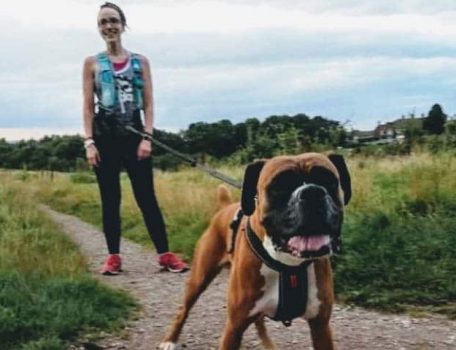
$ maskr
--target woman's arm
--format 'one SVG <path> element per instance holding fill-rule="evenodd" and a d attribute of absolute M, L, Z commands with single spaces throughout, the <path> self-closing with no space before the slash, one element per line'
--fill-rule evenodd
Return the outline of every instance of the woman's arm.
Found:
<path fill-rule="evenodd" d="M 94 72 L 95 58 L 92 56 L 86 58 L 84 62 L 83 71 L 83 121 L 85 137 L 88 138 L 93 136 L 92 123 L 94 111 Z"/>
<path fill-rule="evenodd" d="M 142 73 L 142 77 L 144 82 L 143 96 L 144 110 L 144 115 L 145 131 L 151 133 L 153 130 L 154 116 L 153 95 L 153 91 L 151 71 L 149 62 L 147 58 L 143 56 L 141 56 Z"/>
<path fill-rule="evenodd" d="M 152 133 L 153 129 L 154 119 L 153 96 L 153 89 L 152 82 L 151 71 L 148 59 L 144 56 L 140 56 L 140 58 L 142 69 L 142 77 L 144 82 L 143 95 L 144 122 L 144 130 L 149 133 Z M 151 141 L 146 140 L 142 140 L 139 145 L 137 154 L 139 159 L 145 159 L 151 155 L 152 149 Z"/>
<path fill-rule="evenodd" d="M 92 123 L 94 115 L 94 77 L 95 57 L 89 57 L 84 61 L 83 72 L 83 122 L 85 138 L 90 140 L 93 136 Z M 100 160 L 99 154 L 97 149 L 94 143 L 89 141 L 85 146 L 86 150 L 86 156 L 89 164 L 93 166 L 97 166 Z"/>

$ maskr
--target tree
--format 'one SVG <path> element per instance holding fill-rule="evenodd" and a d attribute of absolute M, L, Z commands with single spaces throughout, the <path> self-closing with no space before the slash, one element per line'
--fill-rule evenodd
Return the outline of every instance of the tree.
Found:
<path fill-rule="evenodd" d="M 11 154 L 13 147 L 12 145 L 7 142 L 3 137 L 1 140 L 0 138 L 0 168 L 3 167 L 5 168 L 9 166 L 9 155 Z"/>
<path fill-rule="evenodd" d="M 427 131 L 431 134 L 442 134 L 445 130 L 444 126 L 447 119 L 447 115 L 443 113 L 442 107 L 438 104 L 434 104 L 429 112 L 427 117 L 423 120 L 423 129 Z"/>
<path fill-rule="evenodd" d="M 344 128 L 340 126 L 336 127 L 331 127 L 329 130 L 329 140 L 330 144 L 334 147 L 343 146 L 346 144 L 347 134 Z"/>
<path fill-rule="evenodd" d="M 182 132 L 178 133 L 173 133 L 158 129 L 154 129 L 154 138 L 159 141 L 174 149 L 183 153 L 187 153 L 189 152 L 182 136 Z M 163 155 L 170 156 L 167 151 L 157 146 L 153 146 L 153 156 L 161 156 Z"/>
<path fill-rule="evenodd" d="M 229 155 L 237 150 L 235 129 L 230 120 L 221 120 L 214 123 L 199 122 L 191 124 L 188 129 L 184 133 L 184 139 L 192 153 L 199 152 L 211 155 L 218 159 Z"/>
<path fill-rule="evenodd" d="M 291 126 L 287 131 L 277 134 L 278 148 L 279 154 L 297 154 L 300 150 L 299 133 L 297 129 Z"/>

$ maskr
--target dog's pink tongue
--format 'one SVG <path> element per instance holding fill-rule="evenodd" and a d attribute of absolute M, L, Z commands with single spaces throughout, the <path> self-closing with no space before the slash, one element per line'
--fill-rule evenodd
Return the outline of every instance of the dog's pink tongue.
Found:
<path fill-rule="evenodd" d="M 325 245 L 329 243 L 329 236 L 325 235 L 319 236 L 295 236 L 291 238 L 288 242 L 288 246 L 291 251 L 303 252 L 304 251 L 317 251 Z"/>

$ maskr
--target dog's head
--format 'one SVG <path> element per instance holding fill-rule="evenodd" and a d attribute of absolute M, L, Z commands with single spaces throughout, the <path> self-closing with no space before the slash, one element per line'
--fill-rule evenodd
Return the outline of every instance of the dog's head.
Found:
<path fill-rule="evenodd" d="M 330 254 L 339 247 L 344 205 L 348 204 L 351 196 L 351 189 L 350 176 L 343 157 L 339 155 L 331 155 L 327 156 L 315 153 L 306 153 L 296 156 L 281 156 L 270 159 L 257 161 L 247 166 L 244 177 L 241 202 L 242 209 L 245 214 L 254 217 L 260 228 L 263 242 L 268 239 L 276 253 L 288 255 L 301 260 L 318 258 Z"/>

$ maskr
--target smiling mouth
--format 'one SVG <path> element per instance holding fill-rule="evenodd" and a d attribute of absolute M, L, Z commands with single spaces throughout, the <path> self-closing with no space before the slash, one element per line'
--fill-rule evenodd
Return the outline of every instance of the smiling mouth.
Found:
<path fill-rule="evenodd" d="M 287 239 L 285 238 L 281 238 L 281 245 L 280 250 L 287 252 L 296 257 L 303 258 L 316 258 L 325 256 L 331 254 L 331 239 L 329 235 L 318 235 L 304 236 L 298 235 Z"/>
<path fill-rule="evenodd" d="M 111 37 L 117 35 L 117 31 L 106 31 L 108 32 L 104 32 L 104 35 L 108 37 Z"/>

